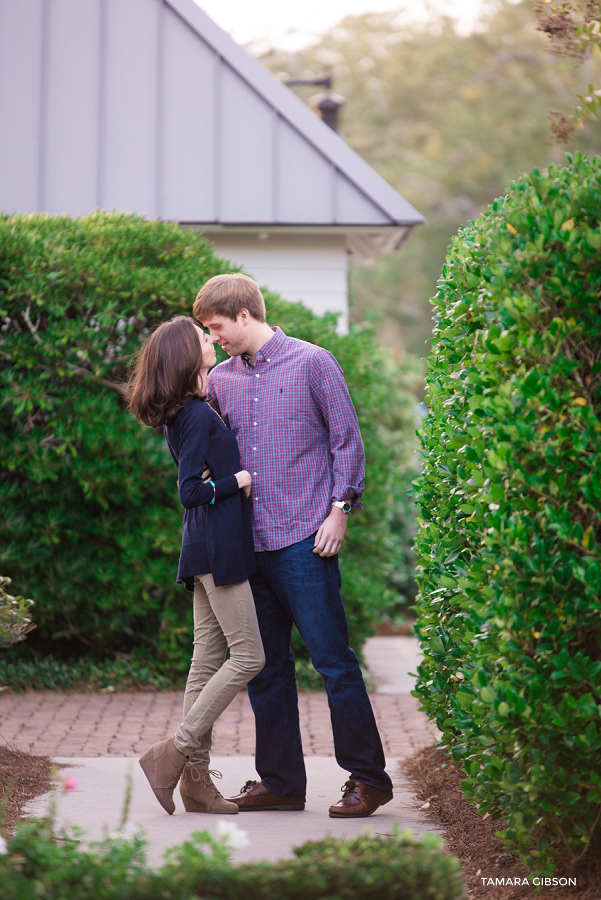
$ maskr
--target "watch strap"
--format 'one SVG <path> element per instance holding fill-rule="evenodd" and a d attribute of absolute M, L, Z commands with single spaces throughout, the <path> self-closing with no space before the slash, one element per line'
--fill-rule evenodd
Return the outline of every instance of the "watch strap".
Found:
<path fill-rule="evenodd" d="M 349 501 L 345 500 L 334 500 L 331 505 L 340 509 L 347 515 L 350 513 L 352 507 Z"/>

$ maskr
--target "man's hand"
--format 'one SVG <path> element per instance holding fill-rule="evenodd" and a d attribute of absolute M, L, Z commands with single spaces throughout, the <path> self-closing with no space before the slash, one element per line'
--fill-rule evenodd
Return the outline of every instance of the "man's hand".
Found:
<path fill-rule="evenodd" d="M 317 554 L 321 557 L 329 557 L 338 554 L 344 540 L 348 523 L 348 516 L 339 507 L 332 507 L 331 512 L 320 527 L 316 535 L 313 552 Z"/>
<path fill-rule="evenodd" d="M 252 482 L 252 478 L 249 472 L 245 470 L 242 470 L 235 474 L 236 480 L 237 478 L 239 488 L 244 490 L 245 495 L 248 500 L 251 494 Z"/>

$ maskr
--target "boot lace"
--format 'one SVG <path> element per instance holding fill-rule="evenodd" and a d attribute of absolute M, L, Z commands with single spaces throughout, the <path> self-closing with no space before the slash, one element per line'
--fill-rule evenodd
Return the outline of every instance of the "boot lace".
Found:
<path fill-rule="evenodd" d="M 211 786 L 215 787 L 212 781 L 211 776 L 218 779 L 222 779 L 222 773 L 217 770 L 208 770 L 204 772 L 204 782 L 207 787 Z"/>
<path fill-rule="evenodd" d="M 191 781 L 198 783 L 203 780 L 206 787 L 213 785 L 211 776 L 218 779 L 222 779 L 222 773 L 217 770 L 204 770 L 200 769 L 192 763 L 189 763 L 185 769 L 182 777 L 182 781 L 186 782 L 188 774 Z"/>

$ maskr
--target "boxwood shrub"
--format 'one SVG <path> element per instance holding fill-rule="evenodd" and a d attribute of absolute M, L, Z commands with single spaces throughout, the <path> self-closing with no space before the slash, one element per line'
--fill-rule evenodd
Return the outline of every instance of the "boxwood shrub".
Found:
<path fill-rule="evenodd" d="M 179 547 L 182 511 L 176 495 L 176 472 L 161 437 L 141 426 L 124 410 L 122 385 L 132 353 L 154 325 L 176 313 L 189 313 L 198 288 L 207 278 L 233 268 L 215 256 L 202 234 L 173 225 L 126 215 L 98 213 L 83 219 L 37 215 L 0 218 L 0 572 L 12 578 L 15 593 L 36 597 L 36 626 L 27 642 L 7 650 L 2 659 L 100 659 L 126 656 L 137 671 L 159 660 L 164 674 L 185 672 L 190 658 L 191 606 L 187 592 L 174 584 Z M 359 416 L 367 454 L 366 512 L 353 516 L 343 557 L 344 591 L 353 643 L 359 648 L 374 622 L 399 601 L 389 572 L 403 565 L 403 548 L 389 543 L 395 492 L 412 451 L 414 401 L 405 386 L 408 376 L 388 361 L 369 328 L 357 328 L 349 335 L 337 335 L 333 316 L 319 318 L 303 306 L 267 294 L 269 319 L 294 336 L 325 346 L 335 354 L 344 369 Z M 3 662 L 3 678 L 10 683 L 10 662 Z"/>
<path fill-rule="evenodd" d="M 442 732 L 444 742 L 466 769 L 466 797 L 478 802 L 480 811 L 505 818 L 505 838 L 536 869 L 549 871 L 601 856 L 601 561 L 601 157 L 588 160 L 579 154 L 568 158 L 568 166 L 524 174 L 479 220 L 462 229 L 452 242 L 436 295 L 437 321 L 427 380 L 429 412 L 422 434 L 424 464 L 416 487 L 419 512 L 419 634 L 425 655 L 416 692 Z"/>

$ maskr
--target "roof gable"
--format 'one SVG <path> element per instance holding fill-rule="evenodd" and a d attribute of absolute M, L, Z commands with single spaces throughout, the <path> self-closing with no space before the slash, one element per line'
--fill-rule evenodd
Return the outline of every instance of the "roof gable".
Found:
<path fill-rule="evenodd" d="M 0 181 L 0 208 L 7 212 L 39 210 L 79 215 L 97 207 L 133 211 L 149 216 L 194 223 L 375 226 L 420 224 L 424 219 L 335 133 L 316 117 L 293 93 L 225 33 L 191 0 L 27 0 L 6 0 L 0 6 L 0 118 L 5 136 L 0 148 L 0 172 L 12 173 Z"/>

